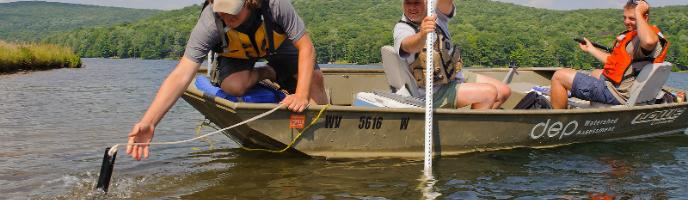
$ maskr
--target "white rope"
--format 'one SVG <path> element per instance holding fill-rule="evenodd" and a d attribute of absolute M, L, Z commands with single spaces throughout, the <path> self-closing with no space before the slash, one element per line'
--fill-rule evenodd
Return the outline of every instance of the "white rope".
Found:
<path fill-rule="evenodd" d="M 178 141 L 162 142 L 140 143 L 134 143 L 130 144 L 126 143 L 121 143 L 113 145 L 108 153 L 111 157 L 116 153 L 119 146 L 122 145 L 171 145 L 185 143 L 189 142 L 208 137 L 209 136 L 240 126 L 254 121 L 264 117 L 273 113 L 279 109 L 284 105 L 280 104 L 274 108 L 266 112 L 241 122 L 225 128 L 212 132 L 193 138 L 185 140 Z"/>

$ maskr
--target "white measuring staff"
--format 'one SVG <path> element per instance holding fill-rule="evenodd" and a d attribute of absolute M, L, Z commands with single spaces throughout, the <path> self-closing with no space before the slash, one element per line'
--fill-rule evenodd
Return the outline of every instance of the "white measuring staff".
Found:
<path fill-rule="evenodd" d="M 422 184 L 423 186 L 422 191 L 424 199 L 429 199 L 433 200 L 440 196 L 440 194 L 434 191 L 434 186 L 437 181 L 434 177 L 432 172 L 433 156 L 433 100 L 434 68 L 434 44 L 436 36 L 435 31 L 427 34 L 426 47 L 426 65 L 425 98 L 426 105 L 425 106 L 425 131 L 424 166 L 424 175 L 422 179 Z M 427 0 L 427 16 L 435 15 L 436 0 Z"/>
<path fill-rule="evenodd" d="M 433 141 L 433 97 L 434 69 L 433 56 L 434 52 L 435 32 L 430 32 L 432 33 L 428 33 L 426 43 L 426 65 L 425 98 L 426 105 L 425 106 L 425 139 L 424 162 L 424 170 L 426 178 L 431 178 L 432 176 Z M 427 16 L 435 15 L 436 0 L 427 0 Z"/>

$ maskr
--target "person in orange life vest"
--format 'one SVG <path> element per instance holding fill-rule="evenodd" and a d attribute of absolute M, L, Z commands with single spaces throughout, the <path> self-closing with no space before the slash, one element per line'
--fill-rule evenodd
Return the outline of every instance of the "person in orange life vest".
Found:
<path fill-rule="evenodd" d="M 135 124 L 128 136 L 127 153 L 137 160 L 149 157 L 149 145 L 133 145 L 133 143 L 151 143 L 155 128 L 165 114 L 183 93 L 195 76 L 200 65 L 210 51 L 218 52 L 219 84 L 222 90 L 233 96 L 241 96 L 260 80 L 269 79 L 277 81 L 282 87 L 291 93 L 281 102 L 289 109 L 296 112 L 301 112 L 311 103 L 324 104 L 328 103 L 323 81 L 323 76 L 315 62 L 315 49 L 303 22 L 289 1 L 283 0 L 208 0 L 205 5 L 198 20 L 189 37 L 184 54 L 176 68 L 168 76 L 162 84 L 154 100 L 139 122 Z M 259 59 L 267 59 L 267 67 L 253 68 Z"/>
<path fill-rule="evenodd" d="M 649 63 L 663 63 L 669 44 L 658 28 L 649 24 L 649 14 L 650 7 L 648 3 L 642 0 L 637 1 L 629 0 L 623 8 L 624 24 L 627 30 L 616 38 L 616 42 L 611 54 L 594 47 L 588 39 L 584 38 L 587 44 L 579 44 L 580 48 L 593 56 L 605 65 L 603 70 L 594 70 L 588 75 L 567 68 L 556 71 L 551 81 L 551 92 L 552 108 L 557 109 L 566 109 L 568 105 L 568 96 L 567 91 L 571 91 L 572 96 L 580 99 L 614 105 L 624 104 L 629 99 L 629 91 L 639 71 Z"/>

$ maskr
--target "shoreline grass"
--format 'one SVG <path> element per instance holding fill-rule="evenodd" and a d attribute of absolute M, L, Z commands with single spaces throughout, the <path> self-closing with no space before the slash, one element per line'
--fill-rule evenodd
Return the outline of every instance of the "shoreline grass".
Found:
<path fill-rule="evenodd" d="M 80 57 L 75 54 L 70 48 L 51 44 L 14 44 L 0 41 L 0 74 L 18 72 L 16 71 L 37 70 L 44 70 L 62 68 L 80 68 L 82 64 Z"/>
<path fill-rule="evenodd" d="M 685 68 L 688 68 L 687 66 L 681 66 L 674 64 L 672 68 L 672 72 L 684 73 L 688 73 L 688 69 Z"/>

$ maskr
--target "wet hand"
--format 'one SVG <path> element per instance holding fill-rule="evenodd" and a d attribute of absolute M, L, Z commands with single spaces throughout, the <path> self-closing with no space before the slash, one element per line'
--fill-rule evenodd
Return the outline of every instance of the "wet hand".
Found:
<path fill-rule="evenodd" d="M 304 97 L 297 94 L 292 94 L 294 95 L 288 95 L 281 103 L 285 105 L 290 110 L 294 112 L 301 112 L 305 110 L 308 106 L 310 102 L 309 101 L 307 97 Z"/>
<path fill-rule="evenodd" d="M 421 23 L 420 30 L 421 34 L 422 32 L 423 37 L 427 36 L 428 33 L 432 33 L 435 32 L 436 26 L 436 15 L 432 15 L 430 16 L 426 16 Z"/>
<path fill-rule="evenodd" d="M 128 136 L 129 137 L 128 144 L 126 149 L 126 153 L 132 157 L 132 158 L 140 161 L 143 158 L 148 158 L 149 154 L 149 145 L 134 145 L 134 143 L 151 143 L 154 133 L 154 125 L 148 123 L 138 122 L 132 129 Z"/>

